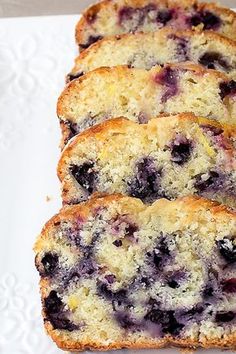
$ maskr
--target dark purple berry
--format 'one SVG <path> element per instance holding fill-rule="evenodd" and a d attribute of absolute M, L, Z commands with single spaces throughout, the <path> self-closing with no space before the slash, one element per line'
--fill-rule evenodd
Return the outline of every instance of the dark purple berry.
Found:
<path fill-rule="evenodd" d="M 157 269 L 160 269 L 165 264 L 167 260 L 170 256 L 170 251 L 168 247 L 168 245 L 165 239 L 163 237 L 159 243 L 157 247 L 154 249 L 153 254 L 153 262 Z"/>
<path fill-rule="evenodd" d="M 160 183 L 161 171 L 157 169 L 152 158 L 147 157 L 142 160 L 137 164 L 136 169 L 136 175 L 133 179 L 128 182 L 128 187 L 129 185 L 128 191 L 129 195 L 139 198 L 145 202 L 150 202 L 160 197 L 161 196 L 160 189 Z"/>
<path fill-rule="evenodd" d="M 84 75 L 84 72 L 79 72 L 75 74 L 70 73 L 67 75 L 66 80 L 67 83 Z"/>
<path fill-rule="evenodd" d="M 236 245 L 233 244 L 232 240 L 229 239 L 225 237 L 225 238 L 217 242 L 218 247 L 221 255 L 228 263 L 232 263 L 236 262 Z"/>
<path fill-rule="evenodd" d="M 235 95 L 236 93 L 236 81 L 232 80 L 228 82 L 224 82 L 220 83 L 220 96 L 222 100 L 227 96 L 230 95 Z"/>
<path fill-rule="evenodd" d="M 125 227 L 125 235 L 129 237 L 131 237 L 135 234 L 134 233 L 138 231 L 138 226 L 134 224 L 128 223 L 127 227 Z"/>
<path fill-rule="evenodd" d="M 171 152 L 171 161 L 179 165 L 183 165 L 185 163 L 190 159 L 193 147 L 192 141 L 189 140 L 184 136 L 177 135 L 175 139 L 171 142 L 170 146 Z"/>
<path fill-rule="evenodd" d="M 164 86 L 165 86 L 165 92 L 162 97 L 161 99 L 162 103 L 164 103 L 169 99 L 174 96 L 178 93 L 178 74 L 177 70 L 172 69 L 169 67 L 165 67 L 167 68 L 162 69 L 160 73 L 158 73 L 155 77 L 155 81 L 160 84 Z"/>
<path fill-rule="evenodd" d="M 170 39 L 174 40 L 176 43 L 176 56 L 179 60 L 180 61 L 185 61 L 189 60 L 189 50 L 188 41 L 186 38 L 180 37 L 175 34 L 171 34 L 167 37 Z"/>
<path fill-rule="evenodd" d="M 94 169 L 94 163 L 90 162 L 86 162 L 79 166 L 75 165 L 70 166 L 70 169 L 71 173 L 76 180 L 89 194 L 93 193 L 93 192 L 95 188 L 95 183 L 97 178 L 97 174 Z"/>
<path fill-rule="evenodd" d="M 45 254 L 42 259 L 41 262 L 43 264 L 44 270 L 44 274 L 47 276 L 51 275 L 56 269 L 58 265 L 58 255 L 54 253 L 49 252 Z"/>
<path fill-rule="evenodd" d="M 209 11 L 201 11 L 203 12 L 199 12 L 192 16 L 189 20 L 189 24 L 194 27 L 199 25 L 202 24 L 204 25 L 204 30 L 216 30 L 220 27 L 221 23 L 221 19 L 216 15 Z"/>
<path fill-rule="evenodd" d="M 113 301 L 117 301 L 118 303 L 125 302 L 126 300 L 127 295 L 127 291 L 125 289 L 121 289 L 115 292 L 109 289 L 107 284 L 100 282 L 97 284 L 98 294 L 105 298 L 107 300 Z"/>
<path fill-rule="evenodd" d="M 109 274 L 104 277 L 109 284 L 113 284 L 115 282 L 116 278 L 117 277 L 113 274 Z"/>
<path fill-rule="evenodd" d="M 201 174 L 195 176 L 195 181 L 194 186 L 197 190 L 199 192 L 205 192 L 213 190 L 216 190 L 222 187 L 223 182 L 218 172 L 213 171 L 209 171 L 208 176 L 207 178 Z"/>
<path fill-rule="evenodd" d="M 167 282 L 168 286 L 174 289 L 179 288 L 180 284 L 179 286 L 178 282 L 173 279 L 172 279 Z"/>
<path fill-rule="evenodd" d="M 65 330 L 71 332 L 79 329 L 79 326 L 74 324 L 70 320 L 66 318 L 66 314 L 64 313 L 60 313 L 62 314 L 51 315 L 45 320 L 47 320 L 51 323 L 54 329 Z"/>
<path fill-rule="evenodd" d="M 162 9 L 164 10 L 160 10 L 157 15 L 157 19 L 156 17 L 157 22 L 163 24 L 165 26 L 167 23 L 168 22 L 173 18 L 173 13 L 172 11 L 167 9 Z"/>
<path fill-rule="evenodd" d="M 61 121 L 62 126 L 64 123 L 67 127 L 69 131 L 68 136 L 68 137 L 65 142 L 66 143 L 73 137 L 80 132 L 80 130 L 77 124 L 69 121 L 65 121 L 63 122 Z"/>
<path fill-rule="evenodd" d="M 236 278 L 229 278 L 231 279 L 224 280 L 222 283 L 222 289 L 224 292 L 231 293 L 236 293 Z"/>
<path fill-rule="evenodd" d="M 87 48 L 94 43 L 102 39 L 104 37 L 100 35 L 90 35 L 87 42 L 83 44 L 80 44 L 80 48 L 82 49 L 86 49 Z"/>
<path fill-rule="evenodd" d="M 131 319 L 129 314 L 124 312 L 116 312 L 115 314 L 115 318 L 121 327 L 125 329 L 129 329 L 135 325 L 134 321 Z"/>
<path fill-rule="evenodd" d="M 209 69 L 216 69 L 219 67 L 220 67 L 226 70 L 229 69 L 229 64 L 223 59 L 221 54 L 216 52 L 206 52 L 198 60 L 200 64 Z"/>
<path fill-rule="evenodd" d="M 44 301 L 44 303 L 45 311 L 47 315 L 52 314 L 59 313 L 61 310 L 63 306 L 62 300 L 60 298 L 55 290 L 52 290 L 48 296 Z"/>
<path fill-rule="evenodd" d="M 113 244 L 114 245 L 117 247 L 121 247 L 122 245 L 122 240 L 118 239 L 114 241 Z"/>
<path fill-rule="evenodd" d="M 165 311 L 158 309 L 154 308 L 147 313 L 143 319 L 148 320 L 156 324 L 157 324 L 161 325 L 163 333 L 166 334 L 178 335 L 180 332 L 184 327 L 184 325 L 178 322 L 177 321 L 174 315 L 174 311 Z"/>
<path fill-rule="evenodd" d="M 235 317 L 235 313 L 231 311 L 227 311 L 229 312 L 220 312 L 216 313 L 215 320 L 217 323 L 221 322 L 225 323 L 223 322 L 231 322 Z"/>

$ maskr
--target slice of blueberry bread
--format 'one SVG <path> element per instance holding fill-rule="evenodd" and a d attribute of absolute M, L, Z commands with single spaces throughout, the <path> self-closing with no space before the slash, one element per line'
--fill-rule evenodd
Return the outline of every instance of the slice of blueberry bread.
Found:
<path fill-rule="evenodd" d="M 91 126 L 113 117 L 124 116 L 131 120 L 145 123 L 151 118 L 163 113 L 173 113 L 192 112 L 198 115 L 230 123 L 235 123 L 236 111 L 236 103 L 235 99 L 236 89 L 236 82 L 228 78 L 225 74 L 212 70 L 205 69 L 201 66 L 187 63 L 167 65 L 163 67 L 157 66 L 149 70 L 119 66 L 111 68 L 98 68 L 73 81 L 65 88 L 58 101 L 57 111 L 63 135 L 64 144 L 73 136 Z"/>
<path fill-rule="evenodd" d="M 192 347 L 205 347 L 236 348 L 236 214 L 210 201 L 190 197 L 173 201 L 162 199 L 149 206 L 145 206 L 139 199 L 114 195 L 102 198 L 94 199 L 84 204 L 67 207 L 49 221 L 44 228 L 35 245 L 36 265 L 41 277 L 40 281 L 44 323 L 47 331 L 60 348 L 72 351 L 88 349 L 98 349 L 103 350 L 125 348 L 156 348 L 172 345 Z"/>
<path fill-rule="evenodd" d="M 100 67 L 110 67 L 120 65 L 127 65 L 131 67 L 136 67 L 148 69 L 156 65 L 162 65 L 168 63 L 172 63 L 190 61 L 197 64 L 200 64 L 210 69 L 215 69 L 225 72 L 230 78 L 236 78 L 236 42 L 217 33 L 210 31 L 201 32 L 197 31 L 176 31 L 170 28 L 165 28 L 155 32 L 128 34 L 114 36 L 105 38 L 85 50 L 76 58 L 74 67 L 67 77 L 67 81 L 70 81 L 81 76 L 87 72 Z"/>
<path fill-rule="evenodd" d="M 187 29 L 198 28 L 218 32 L 232 39 L 236 40 L 236 14 L 231 10 L 218 6 L 213 3 L 199 3 L 195 0 L 185 0 L 181 1 L 175 0 L 106 0 L 92 6 L 85 11 L 77 25 L 76 30 L 76 40 L 81 50 L 87 48 L 93 43 L 107 36 L 125 33 L 146 32 L 155 31 L 164 27 L 171 27 L 175 29 Z"/>
<path fill-rule="evenodd" d="M 64 203 L 70 204 L 80 202 L 89 198 L 91 194 L 95 192 L 107 194 L 119 193 L 139 198 L 147 204 L 162 197 L 173 199 L 194 193 L 236 208 L 236 129 L 228 125 L 223 125 L 208 119 L 195 117 L 189 113 L 175 116 L 163 117 L 150 120 L 147 124 L 138 124 L 123 118 L 112 119 L 95 126 L 76 136 L 66 147 L 63 152 L 58 165 L 58 175 L 62 183 L 62 196 Z"/>

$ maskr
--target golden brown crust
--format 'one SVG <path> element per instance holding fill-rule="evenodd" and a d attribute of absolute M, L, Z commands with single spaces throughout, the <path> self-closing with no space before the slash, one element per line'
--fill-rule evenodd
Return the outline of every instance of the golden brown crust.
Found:
<path fill-rule="evenodd" d="M 214 3 L 199 3 L 195 0 L 184 0 L 180 2 L 176 0 L 153 0 L 152 3 L 156 3 L 160 5 L 161 4 L 168 7 L 175 6 L 186 8 L 187 7 L 197 6 L 197 11 L 206 10 L 211 10 L 218 14 L 227 17 L 229 22 L 233 24 L 234 28 L 236 25 L 236 16 L 235 12 L 227 8 L 217 5 Z M 78 45 L 82 44 L 84 39 L 83 37 L 84 31 L 87 27 L 87 18 L 96 15 L 100 12 L 107 7 L 113 8 L 117 8 L 116 1 L 107 0 L 103 0 L 96 4 L 91 6 L 84 11 L 81 18 L 77 24 L 75 34 L 76 41 Z M 144 6 L 151 1 L 145 0 L 135 0 L 135 7 Z M 125 0 L 126 6 L 130 5 L 134 5 L 134 0 Z"/>

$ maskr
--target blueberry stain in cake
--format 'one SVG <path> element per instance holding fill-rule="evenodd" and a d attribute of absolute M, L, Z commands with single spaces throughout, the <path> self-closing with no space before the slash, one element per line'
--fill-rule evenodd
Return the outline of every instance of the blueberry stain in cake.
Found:
<path fill-rule="evenodd" d="M 234 294 L 236 293 L 236 278 L 231 278 L 229 279 L 224 279 L 222 282 L 222 290 L 227 293 L 231 293 Z"/>
<path fill-rule="evenodd" d="M 226 70 L 226 71 L 230 69 L 230 67 L 226 60 L 224 59 L 220 53 L 214 52 L 206 52 L 198 60 L 200 64 L 209 69 L 216 69 L 220 68 Z"/>
<path fill-rule="evenodd" d="M 49 253 L 45 253 L 41 260 L 41 262 L 43 266 L 44 270 L 43 275 L 48 276 L 53 275 L 53 274 L 56 270 L 58 267 L 58 261 L 59 259 L 57 254 L 55 253 L 47 252 Z"/>
<path fill-rule="evenodd" d="M 82 49 L 86 49 L 91 45 L 104 38 L 102 37 L 104 36 L 98 35 L 90 35 L 87 42 L 83 44 L 80 44 L 80 48 Z"/>
<path fill-rule="evenodd" d="M 56 329 L 71 331 L 78 329 L 79 329 L 79 326 L 72 323 L 67 317 L 68 313 L 69 312 L 64 310 L 64 306 L 61 299 L 60 298 L 55 290 L 52 290 L 44 301 L 44 309 L 46 316 L 46 320 L 50 322 L 55 330 Z"/>
<path fill-rule="evenodd" d="M 153 159 L 149 157 L 145 157 L 140 161 L 136 164 L 136 173 L 134 177 L 128 181 L 128 194 L 132 196 L 140 199 L 145 202 L 151 202 L 161 197 L 162 193 L 160 187 L 161 174 L 161 170 L 156 167 Z"/>
<path fill-rule="evenodd" d="M 131 317 L 129 313 L 122 311 L 117 311 L 114 316 L 115 316 L 116 321 L 117 321 L 121 328 L 128 330 L 130 330 L 136 326 L 135 322 Z"/>
<path fill-rule="evenodd" d="M 199 174 L 195 176 L 195 179 L 194 186 L 198 192 L 199 193 L 216 191 L 223 188 L 224 182 L 224 177 L 219 173 L 215 171 L 209 171 L 208 174 Z"/>
<path fill-rule="evenodd" d="M 80 132 L 79 126 L 77 124 L 66 120 L 67 121 L 61 121 L 61 124 L 66 126 L 68 130 L 68 136 L 65 142 L 66 143 L 73 137 Z"/>
<path fill-rule="evenodd" d="M 168 22 L 170 22 L 172 20 L 173 16 L 173 10 L 165 9 L 161 9 L 163 10 L 158 11 L 156 19 L 157 22 L 163 24 L 164 27 Z"/>
<path fill-rule="evenodd" d="M 189 161 L 190 159 L 193 148 L 193 142 L 188 139 L 184 136 L 178 134 L 175 138 L 170 144 L 171 156 L 171 161 L 179 165 L 182 165 Z"/>
<path fill-rule="evenodd" d="M 174 311 L 168 310 L 162 310 L 157 308 L 153 308 L 145 315 L 144 319 L 147 321 L 150 321 L 160 326 L 163 334 L 170 334 L 177 337 L 185 326 L 181 323 L 176 320 Z"/>
<path fill-rule="evenodd" d="M 178 91 L 178 71 L 169 67 L 167 67 L 163 69 L 155 76 L 155 81 L 159 84 L 163 85 L 165 89 L 163 94 L 161 98 L 161 102 L 164 103 L 168 101 L 168 99 L 172 98 L 173 96 L 177 95 Z"/>
<path fill-rule="evenodd" d="M 175 34 L 171 34 L 167 36 L 169 37 L 168 38 L 175 41 L 176 43 L 176 57 L 177 57 L 179 61 L 185 61 L 189 60 L 189 49 L 188 40 L 185 38 L 178 36 Z"/>
<path fill-rule="evenodd" d="M 156 6 L 154 4 L 150 4 L 141 8 L 134 8 L 126 6 L 120 9 L 118 16 L 120 25 L 123 26 L 128 23 L 130 27 L 129 30 L 130 32 L 134 32 L 138 30 L 139 27 L 143 25 L 145 19 L 151 11 L 155 11 L 156 10 Z"/>
<path fill-rule="evenodd" d="M 200 25 L 203 24 L 203 29 L 206 30 L 218 30 L 221 25 L 221 19 L 216 15 L 209 11 L 199 11 L 191 17 L 187 19 L 188 24 L 192 27 L 192 26 L 195 27 Z"/>
<path fill-rule="evenodd" d="M 75 179 L 83 188 L 85 190 L 90 194 L 94 193 L 97 178 L 97 174 L 94 168 L 94 163 L 89 161 L 87 162 L 86 162 L 81 165 L 71 165 L 70 167 L 70 171 L 73 176 Z"/>
<path fill-rule="evenodd" d="M 236 81 L 232 80 L 228 82 L 224 82 L 220 83 L 220 96 L 222 100 L 227 96 L 235 95 L 236 93 Z"/>
<path fill-rule="evenodd" d="M 217 242 L 217 244 L 219 251 L 220 255 L 229 263 L 233 263 L 236 262 L 236 245 L 234 244 L 233 243 L 231 239 L 225 237 L 225 238 Z"/>
<path fill-rule="evenodd" d="M 167 286 L 168 286 L 173 289 L 176 289 L 180 287 L 185 279 L 186 279 L 186 272 L 182 271 L 184 270 L 178 270 L 180 271 L 175 271 L 171 273 L 169 271 L 166 275 L 165 273 L 166 282 Z M 167 254 L 170 255 L 170 252 Z"/>
<path fill-rule="evenodd" d="M 162 270 L 164 265 L 170 260 L 171 256 L 171 252 L 168 245 L 167 239 L 164 237 L 162 237 L 155 248 L 154 249 L 152 253 L 150 252 L 147 253 L 148 258 L 150 259 L 150 256 L 154 265 L 157 270 Z"/>
<path fill-rule="evenodd" d="M 116 291 L 112 291 L 106 283 L 99 281 L 97 285 L 97 290 L 98 294 L 107 300 L 116 302 L 119 304 L 127 302 L 127 290 L 125 289 L 121 289 Z"/>
<path fill-rule="evenodd" d="M 218 323 L 226 323 L 230 322 L 235 319 L 235 313 L 231 311 L 227 311 L 229 312 L 217 312 L 215 316 L 215 321 Z"/>

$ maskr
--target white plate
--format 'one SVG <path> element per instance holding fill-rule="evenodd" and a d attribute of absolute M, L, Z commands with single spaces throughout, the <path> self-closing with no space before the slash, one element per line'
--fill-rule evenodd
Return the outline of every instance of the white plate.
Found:
<path fill-rule="evenodd" d="M 51 16 L 42 17 L 0 20 L 0 159 L 1 163 L 0 178 L 0 199 L 1 203 L 0 218 L 0 346 L 0 354 L 57 354 L 62 353 L 44 333 L 42 320 L 40 315 L 41 307 L 38 289 L 38 277 L 34 265 L 34 256 L 32 248 L 36 236 L 40 231 L 43 224 L 48 219 L 60 208 L 60 198 L 59 183 L 56 176 L 56 168 L 59 152 L 60 131 L 55 111 L 57 98 L 64 84 L 64 76 L 71 69 L 76 51 L 74 43 L 74 28 L 79 16 Z M 170 354 L 177 353 L 179 350 L 162 350 L 161 353 Z M 150 353 L 150 351 L 139 351 L 139 354 Z M 218 351 L 208 351 L 213 354 Z"/>

